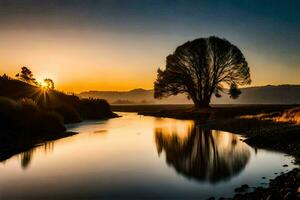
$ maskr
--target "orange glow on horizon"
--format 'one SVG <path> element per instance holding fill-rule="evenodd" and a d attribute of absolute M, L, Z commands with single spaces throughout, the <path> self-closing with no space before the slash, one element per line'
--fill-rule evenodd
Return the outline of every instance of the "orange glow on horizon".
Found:
<path fill-rule="evenodd" d="M 65 30 L 61 31 L 56 30 L 48 31 L 39 30 L 31 31 L 2 31 L 0 41 L 2 48 L 0 48 L 0 74 L 7 74 L 13 78 L 22 66 L 27 66 L 33 73 L 36 79 L 50 78 L 54 81 L 56 89 L 68 92 L 80 92 L 90 90 L 119 91 L 126 91 L 138 88 L 152 89 L 156 76 L 156 72 L 159 67 L 164 69 L 166 56 L 174 51 L 175 47 L 191 38 L 181 39 L 175 37 L 165 38 L 156 36 L 128 35 L 121 37 L 116 33 L 108 33 L 99 31 L 91 32 L 78 31 L 74 32 Z M 249 63 L 252 81 L 252 86 L 256 86 L 272 84 L 276 85 L 281 84 L 300 84 L 299 79 L 299 72 L 296 68 L 287 70 L 283 65 L 270 57 L 262 56 L 258 53 L 244 48 L 239 44 Z"/>

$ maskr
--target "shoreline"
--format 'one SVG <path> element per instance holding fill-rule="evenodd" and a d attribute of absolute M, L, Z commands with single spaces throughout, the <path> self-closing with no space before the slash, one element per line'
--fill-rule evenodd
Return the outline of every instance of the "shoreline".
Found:
<path fill-rule="evenodd" d="M 240 116 L 255 116 L 264 113 L 270 116 L 277 116 L 283 113 L 287 109 L 294 108 L 296 105 L 255 105 L 251 106 L 247 105 L 247 106 L 233 107 L 224 107 L 199 110 L 187 109 L 176 109 L 174 110 L 170 109 L 166 110 L 142 111 L 141 112 L 137 105 L 137 113 L 140 115 L 157 117 L 178 119 L 187 120 L 196 120 L 197 125 L 204 126 L 205 128 L 231 132 L 246 137 L 244 141 L 251 146 L 261 148 L 279 151 L 294 156 L 300 164 L 300 125 L 286 122 L 276 122 L 269 119 L 244 118 L 240 118 Z"/>
<path fill-rule="evenodd" d="M 35 147 L 37 147 L 43 144 L 44 143 L 72 136 L 78 134 L 77 132 L 63 132 L 59 134 L 57 134 L 51 135 L 51 134 L 33 139 L 28 137 L 25 143 L 23 142 L 24 140 L 19 138 L 15 141 L 11 142 L 8 146 L 6 141 L 5 143 L 7 144 L 0 143 L 0 162 L 2 162 L 20 153 L 25 152 Z M 22 141 L 21 143 L 19 142 Z"/>
<path fill-rule="evenodd" d="M 206 128 L 230 132 L 244 136 L 246 139 L 243 141 L 252 147 L 281 152 L 293 156 L 295 164 L 300 164 L 300 125 L 284 122 L 276 122 L 269 119 L 247 118 L 240 118 L 241 115 L 258 115 L 261 113 L 267 114 L 269 117 L 278 116 L 288 109 L 295 107 L 295 105 L 254 105 L 252 106 L 241 106 L 237 109 L 234 107 L 205 109 L 200 111 L 196 111 L 191 108 L 184 108 L 163 110 L 159 110 L 157 105 L 154 110 L 152 109 L 142 111 L 143 108 L 138 106 L 135 107 L 125 108 L 126 112 L 136 109 L 139 115 L 171 118 L 180 119 L 195 120 L 197 124 Z M 231 198 L 221 198 L 219 199 L 247 200 L 266 199 L 270 200 L 275 199 L 293 199 L 300 198 L 300 168 L 298 167 L 286 173 L 280 174 L 275 178 L 270 180 L 268 187 L 264 188 L 256 186 L 252 192 L 242 191 L 244 192 L 238 192 Z M 118 110 L 122 109 L 122 107 L 118 107 Z M 214 197 L 209 199 L 215 199 Z"/>
<path fill-rule="evenodd" d="M 257 114 L 259 109 L 253 111 L 246 109 L 228 113 L 231 108 L 227 108 L 218 113 L 217 108 L 214 108 L 213 113 L 208 113 L 207 110 L 199 112 L 195 112 L 192 110 L 169 110 L 148 112 L 138 112 L 139 115 L 174 118 L 178 119 L 178 113 L 183 112 L 186 118 L 180 118 L 185 119 L 196 120 L 198 126 L 205 126 L 205 128 L 231 132 L 237 134 L 244 136 L 246 139 L 243 141 L 253 147 L 278 151 L 294 156 L 296 164 L 300 164 L 300 126 L 289 123 L 276 122 L 269 120 L 265 120 L 238 118 L 238 113 L 252 113 Z M 256 187 L 250 193 L 246 190 L 241 192 L 236 192 L 232 198 L 222 198 L 225 199 L 232 199 L 237 200 L 246 199 L 253 200 L 259 198 L 271 200 L 280 196 L 280 199 L 293 199 L 295 197 L 299 198 L 299 192 L 297 193 L 298 188 L 300 185 L 300 168 L 296 168 L 286 173 L 280 174 L 273 179 L 271 179 L 268 188 Z M 49 134 L 43 134 L 36 138 L 27 138 L 25 143 L 21 140 L 24 143 L 21 145 L 17 142 L 12 142 L 4 148 L 0 142 L 0 162 L 4 161 L 17 154 L 21 153 L 38 146 L 46 142 L 56 140 L 75 135 L 75 132 L 64 132 L 53 135 Z M 290 106 L 285 106 L 274 108 L 269 107 L 264 109 L 269 113 L 280 112 Z M 122 116 L 114 116 L 118 118 Z"/>

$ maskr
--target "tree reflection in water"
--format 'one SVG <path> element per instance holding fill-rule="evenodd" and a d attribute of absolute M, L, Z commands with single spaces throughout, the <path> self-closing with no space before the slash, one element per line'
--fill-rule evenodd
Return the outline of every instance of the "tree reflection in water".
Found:
<path fill-rule="evenodd" d="M 28 168 L 29 165 L 35 153 L 39 151 L 43 151 L 44 153 L 48 153 L 53 151 L 54 147 L 54 142 L 47 142 L 37 147 L 31 149 L 27 151 L 20 154 L 20 160 L 22 168 L 24 169 Z"/>
<path fill-rule="evenodd" d="M 206 181 L 211 183 L 215 183 L 229 179 L 233 176 L 238 174 L 243 170 L 250 158 L 250 147 L 241 141 L 238 136 L 227 132 L 205 129 L 193 121 L 188 121 L 168 119 L 161 119 L 157 121 L 155 132 L 155 138 L 157 150 L 159 155 L 165 151 L 167 164 L 175 168 L 177 172 L 189 178 L 194 178 L 200 181 Z"/>

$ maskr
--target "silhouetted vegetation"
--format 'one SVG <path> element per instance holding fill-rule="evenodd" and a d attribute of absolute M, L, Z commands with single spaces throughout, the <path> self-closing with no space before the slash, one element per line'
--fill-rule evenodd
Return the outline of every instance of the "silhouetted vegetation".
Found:
<path fill-rule="evenodd" d="M 44 88 L 45 87 L 49 89 L 54 89 L 55 87 L 54 88 L 54 83 L 52 79 L 48 78 L 47 78 L 43 80 L 45 84 Z"/>
<path fill-rule="evenodd" d="M 70 106 L 63 104 L 65 105 L 61 105 L 53 107 L 49 110 L 52 110 L 58 113 L 62 116 L 63 116 L 64 122 L 65 123 L 69 123 L 80 122 L 82 120 L 80 115 L 79 113 L 74 107 Z"/>
<path fill-rule="evenodd" d="M 53 89 L 44 89 L 40 87 L 35 86 L 19 80 L 12 79 L 5 75 L 5 76 L 0 77 L 0 96 L 7 97 L 16 100 L 24 98 L 32 99 L 40 108 L 46 111 L 54 111 L 58 113 L 63 117 L 64 123 L 78 122 L 84 119 L 104 119 L 113 117 L 117 116 L 110 110 L 110 106 L 105 100 L 87 99 L 81 99 L 73 94 L 66 94 Z"/>
<path fill-rule="evenodd" d="M 15 153 L 17 153 L 27 149 L 41 142 L 55 139 L 67 136 L 74 133 L 65 133 L 66 128 L 64 127 L 63 120 L 62 116 L 55 112 L 41 109 L 39 107 L 32 99 L 21 99 L 16 101 L 5 97 L 0 97 L 0 160 L 3 160 L 11 156 Z"/>
<path fill-rule="evenodd" d="M 84 119 L 94 119 L 107 118 L 116 117 L 117 115 L 113 113 L 112 112 L 110 106 L 107 102 L 106 100 L 100 99 L 95 99 L 89 98 L 91 99 L 80 99 L 79 106 L 79 111 L 81 115 Z"/>
<path fill-rule="evenodd" d="M 21 69 L 21 72 L 16 74 L 16 77 L 20 80 L 30 84 L 35 84 L 36 86 L 37 82 L 35 78 L 34 78 L 33 74 L 30 69 L 26 68 L 28 67 L 23 66 Z"/>
<path fill-rule="evenodd" d="M 39 143 L 64 137 L 75 134 L 65 132 L 66 129 L 63 123 L 68 123 L 79 122 L 83 119 L 105 119 L 118 116 L 111 111 L 110 106 L 105 100 L 93 99 L 80 99 L 79 97 L 54 90 L 54 82 L 50 79 L 46 79 L 44 86 L 37 84 L 31 71 L 27 68 L 22 67 L 22 71 L 18 76 L 20 80 L 13 79 L 6 75 L 0 76 L 0 160 L 6 159 L 15 154 L 31 148 Z M 27 157 L 24 157 L 25 165 L 27 162 Z"/>
<path fill-rule="evenodd" d="M 236 98 L 242 93 L 238 88 L 239 85 L 245 85 L 251 82 L 248 64 L 239 48 L 230 43 L 229 41 L 215 37 L 210 37 L 208 38 L 200 38 L 193 41 L 189 41 L 182 45 L 176 48 L 175 52 L 166 58 L 166 69 L 164 70 L 158 69 L 157 79 L 154 84 L 154 98 L 161 98 L 182 93 L 186 94 L 194 103 L 195 107 L 209 107 L 210 101 L 213 94 L 217 97 L 221 97 L 221 92 L 225 93 L 225 85 L 230 88 L 228 92 L 231 98 Z"/>
<path fill-rule="evenodd" d="M 0 116 L 1 126 L 0 124 L 1 129 L 5 129 L 14 130 L 19 134 L 36 134 L 56 132 L 62 132 L 66 130 L 63 123 L 63 118 L 58 114 L 52 111 L 48 111 L 40 109 L 36 103 L 31 99 L 21 99 L 17 101 L 4 97 L 0 97 Z"/>

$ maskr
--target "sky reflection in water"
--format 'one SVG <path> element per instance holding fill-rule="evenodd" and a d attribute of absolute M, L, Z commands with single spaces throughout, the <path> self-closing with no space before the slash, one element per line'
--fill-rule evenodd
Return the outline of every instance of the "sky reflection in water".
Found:
<path fill-rule="evenodd" d="M 54 141 L 15 156 L 5 161 L 0 164 L 0 198 L 50 198 L 72 199 L 77 198 L 97 198 L 101 197 L 112 198 L 124 197 L 133 198 L 155 197 L 176 198 L 207 198 L 211 196 L 229 196 L 233 194 L 234 188 L 246 183 L 253 187 L 268 182 L 260 177 L 274 178 L 276 173 L 293 168 L 291 163 L 292 158 L 279 153 L 262 150 L 255 150 L 241 141 L 239 136 L 226 132 L 204 129 L 193 121 L 139 116 L 135 114 L 121 113 L 124 117 L 105 121 L 91 121 L 70 125 L 68 130 L 80 132 L 80 134 Z M 282 167 L 283 164 L 289 164 L 287 168 Z"/>

